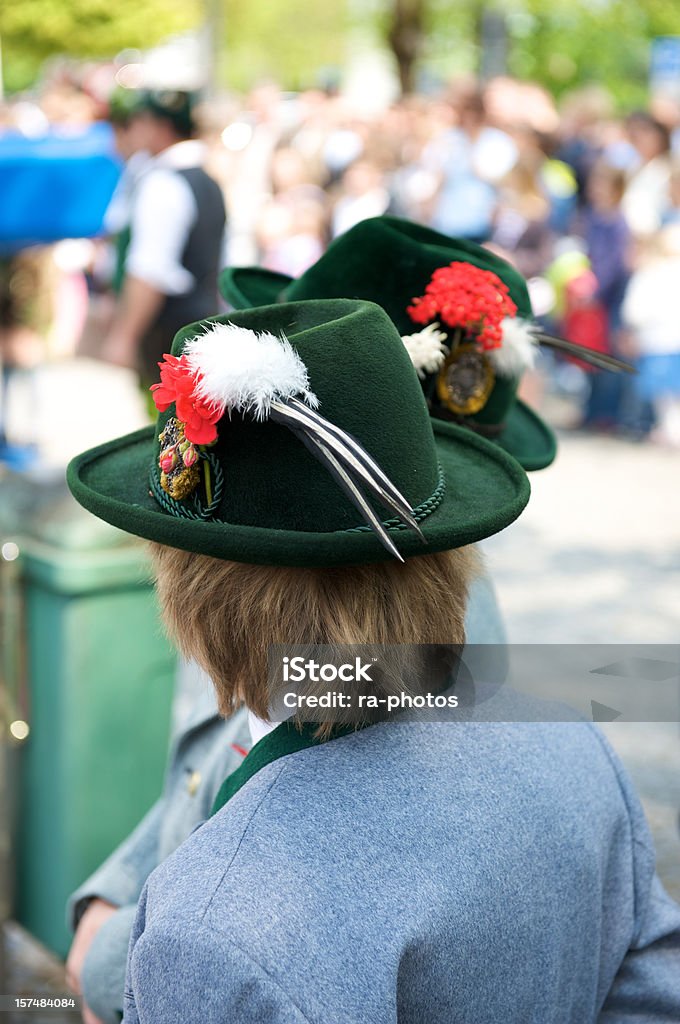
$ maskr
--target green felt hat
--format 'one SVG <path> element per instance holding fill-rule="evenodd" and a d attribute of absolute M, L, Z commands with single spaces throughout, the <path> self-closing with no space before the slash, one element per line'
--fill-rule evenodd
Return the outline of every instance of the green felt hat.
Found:
<path fill-rule="evenodd" d="M 408 557 L 466 545 L 498 532 L 518 517 L 529 498 L 528 478 L 517 462 L 497 446 L 465 429 L 431 421 L 419 382 L 403 343 L 384 310 L 371 302 L 337 299 L 283 304 L 239 312 L 189 325 L 177 334 L 156 401 L 163 407 L 169 398 L 167 377 L 203 347 L 214 361 L 239 360 L 248 337 L 268 338 L 276 346 L 284 335 L 305 373 L 297 406 L 310 416 L 313 396 L 325 421 L 360 445 L 408 501 L 423 537 L 374 499 L 370 503 L 402 557 Z M 195 424 L 180 396 L 159 414 L 158 423 L 77 456 L 68 467 L 68 483 L 76 499 L 97 516 L 130 533 L 185 550 L 240 562 L 297 566 L 328 566 L 377 562 L 391 557 L 375 533 L 366 523 L 326 465 L 305 446 L 309 439 L 273 419 L 276 402 L 271 403 L 270 417 L 258 422 L 251 411 L 226 411 L 212 417 L 218 437 L 212 445 L 197 444 L 196 478 L 187 494 L 171 487 L 176 457 L 187 445 L 187 437 L 178 436 L 179 416 L 202 432 L 208 420 Z M 244 394 L 242 380 L 231 390 Z M 180 461 L 181 477 L 191 476 Z M 270 359 L 266 368 L 277 376 Z"/>
<path fill-rule="evenodd" d="M 423 325 L 415 323 L 408 310 L 415 298 L 423 296 L 434 272 L 458 261 L 497 275 L 508 288 L 509 296 L 517 307 L 516 320 L 531 321 L 532 311 L 526 284 L 521 275 L 506 261 L 474 243 L 448 237 L 423 226 L 387 215 L 363 221 L 332 242 L 325 254 L 298 279 L 256 267 L 228 268 L 221 273 L 220 288 L 223 295 L 236 310 L 283 301 L 340 297 L 369 299 L 383 306 L 403 336 L 414 335 Z M 536 470 L 548 466 L 556 456 L 556 441 L 551 429 L 516 395 L 521 373 L 489 375 L 491 362 L 478 356 L 474 345 L 461 351 L 467 363 L 446 364 L 423 378 L 423 386 L 433 418 L 462 424 L 487 437 L 512 454 L 526 470 Z M 474 390 L 480 383 L 480 371 L 484 374 L 482 408 L 478 400 L 463 406 L 448 402 L 447 375 L 453 372 Z"/>

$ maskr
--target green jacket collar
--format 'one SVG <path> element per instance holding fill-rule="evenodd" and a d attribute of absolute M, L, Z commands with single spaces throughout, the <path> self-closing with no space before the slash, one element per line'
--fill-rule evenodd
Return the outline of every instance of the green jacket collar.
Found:
<path fill-rule="evenodd" d="M 224 780 L 217 794 L 212 808 L 211 815 L 216 813 L 258 772 L 267 765 L 284 756 L 318 745 L 321 741 L 314 735 L 318 727 L 316 723 L 305 723 L 299 728 L 288 721 L 282 723 L 260 740 L 251 750 L 240 766 Z M 331 739 L 346 735 L 359 728 L 353 725 L 335 727 Z"/>

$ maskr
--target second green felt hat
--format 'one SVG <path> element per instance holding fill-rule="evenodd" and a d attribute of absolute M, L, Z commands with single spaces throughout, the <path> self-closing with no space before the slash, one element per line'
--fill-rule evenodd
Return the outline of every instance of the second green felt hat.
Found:
<path fill-rule="evenodd" d="M 521 275 L 506 261 L 473 242 L 448 237 L 423 226 L 389 216 L 366 219 L 335 240 L 321 258 L 297 279 L 255 267 L 229 267 L 221 273 L 221 293 L 236 310 L 285 301 L 340 297 L 368 299 L 382 305 L 403 337 L 416 336 L 414 346 L 438 344 L 423 315 L 414 320 L 414 300 L 427 299 L 429 289 L 437 284 L 436 276 L 454 265 L 459 275 L 452 286 L 459 297 L 461 286 L 470 304 L 476 300 L 476 287 L 483 292 L 495 281 L 515 311 L 505 320 L 516 329 L 522 351 L 531 354 L 532 345 L 524 325 L 531 321 L 532 311 L 526 284 Z M 523 368 L 520 361 L 503 360 L 510 347 L 510 340 L 485 355 L 471 340 L 477 331 L 466 329 L 457 336 L 441 315 L 446 293 L 429 320 L 442 331 L 441 356 L 435 370 L 420 369 L 431 415 L 437 420 L 459 423 L 490 439 L 514 456 L 525 469 L 537 470 L 553 462 L 557 448 L 553 432 L 531 408 L 516 397 Z M 427 308 L 421 302 L 420 315 Z"/>

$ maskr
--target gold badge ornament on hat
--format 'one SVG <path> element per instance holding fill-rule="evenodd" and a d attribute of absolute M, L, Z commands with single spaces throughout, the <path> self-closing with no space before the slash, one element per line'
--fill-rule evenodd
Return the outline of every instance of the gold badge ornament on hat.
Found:
<path fill-rule="evenodd" d="M 495 377 L 490 361 L 475 343 L 465 343 L 454 346 L 446 357 L 437 377 L 437 394 L 440 401 L 452 412 L 458 415 L 471 415 L 480 411 L 485 405 L 493 387 Z"/>

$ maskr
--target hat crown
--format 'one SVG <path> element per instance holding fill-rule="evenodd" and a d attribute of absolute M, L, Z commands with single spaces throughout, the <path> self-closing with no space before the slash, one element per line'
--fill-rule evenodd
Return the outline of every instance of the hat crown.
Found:
<path fill-rule="evenodd" d="M 422 391 L 400 337 L 384 311 L 373 303 L 343 299 L 284 304 L 243 311 L 190 325 L 177 334 L 171 354 L 181 357 L 190 341 L 218 323 L 286 338 L 308 371 L 309 387 L 319 401 L 319 413 L 358 440 L 415 508 L 433 497 L 438 487 L 438 463 L 435 443 Z M 257 422 L 251 414 L 227 411 L 219 421 L 217 441 L 210 450 L 224 478 L 214 521 L 273 529 L 320 532 L 363 528 L 363 521 L 332 477 L 296 436 L 275 421 Z M 168 421 L 177 415 L 174 405 L 159 415 L 155 456 L 150 471 L 158 477 L 159 437 Z M 238 344 L 238 332 L 224 332 L 225 344 Z M 376 505 L 380 519 L 390 519 L 389 511 Z"/>
<path fill-rule="evenodd" d="M 454 262 L 462 262 L 493 272 L 505 283 L 521 317 L 529 318 L 533 315 L 525 279 L 507 261 L 475 243 L 462 239 L 451 238 L 425 226 L 390 216 L 382 216 L 364 220 L 333 241 L 316 263 L 286 288 L 281 297 L 287 301 L 325 297 L 356 297 L 379 302 L 396 325 L 401 335 L 411 333 L 416 327 L 407 310 L 413 299 L 422 294 L 435 271 Z"/>

